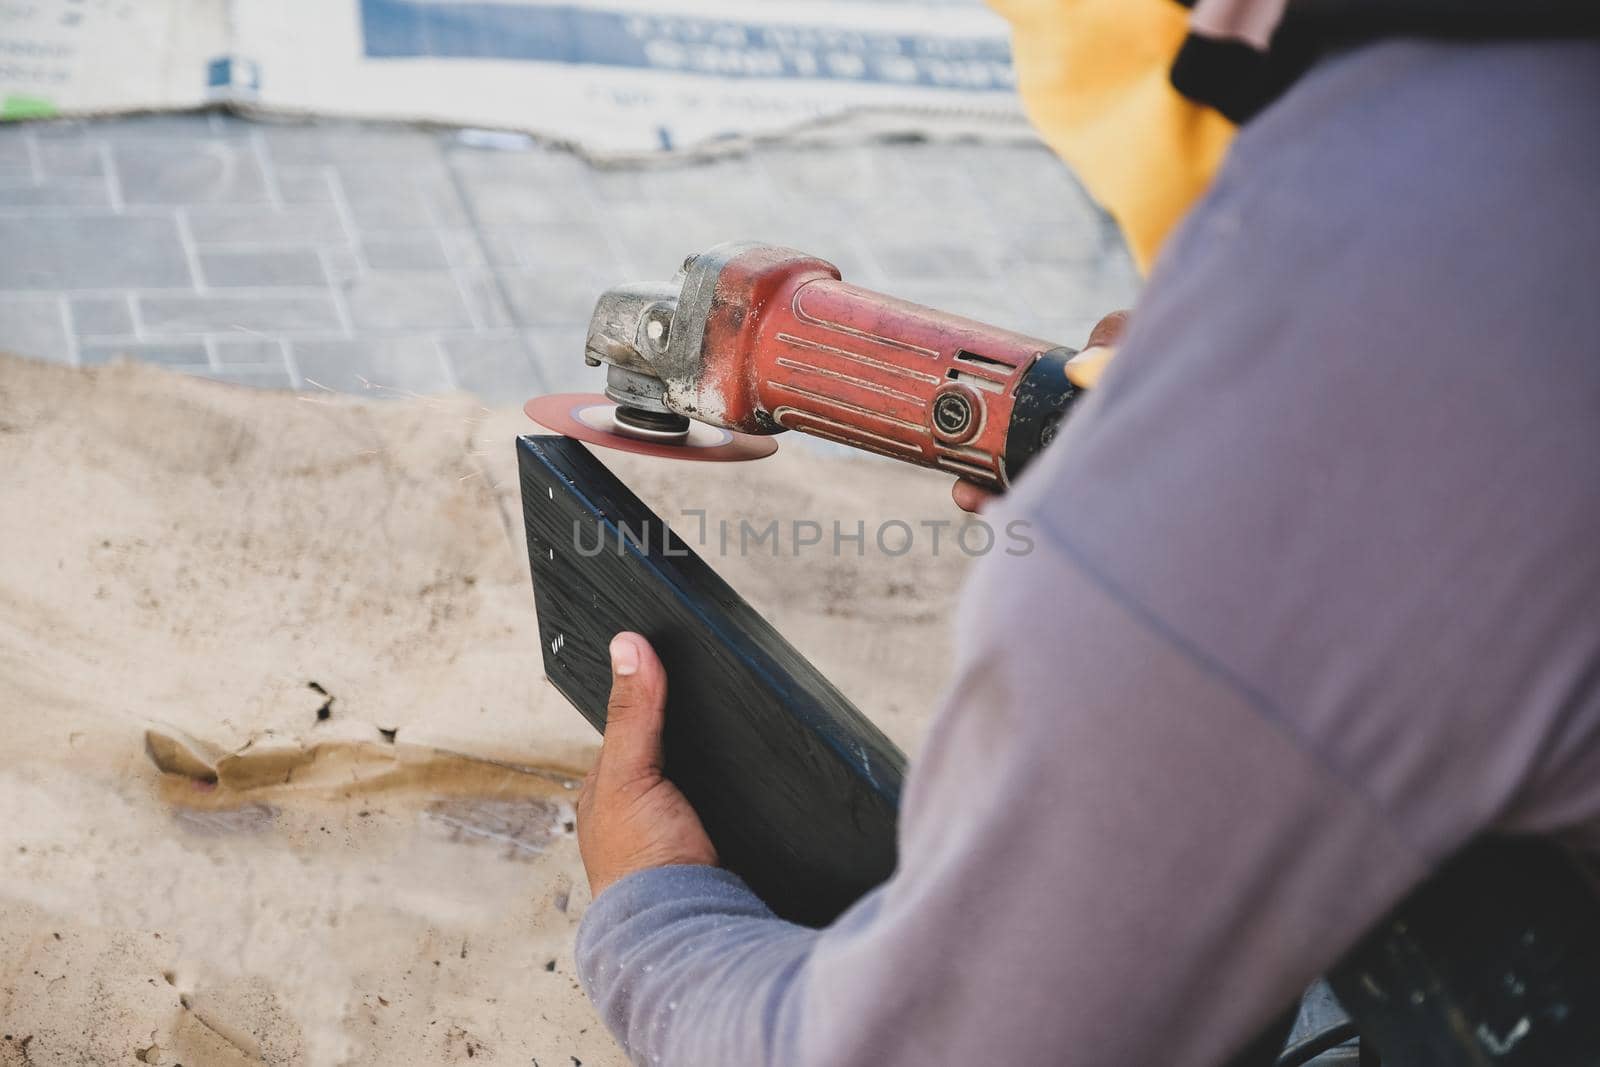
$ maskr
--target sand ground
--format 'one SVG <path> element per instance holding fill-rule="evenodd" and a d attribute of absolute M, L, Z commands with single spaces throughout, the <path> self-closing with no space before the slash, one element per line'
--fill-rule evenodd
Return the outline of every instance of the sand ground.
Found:
<path fill-rule="evenodd" d="M 487 411 L 465 397 L 371 400 L 249 391 L 128 364 L 84 371 L 0 357 L 0 920 L 0 1064 L 503 1063 L 596 1067 L 624 1062 L 578 990 L 570 952 L 587 897 L 572 830 L 573 786 L 596 753 L 596 736 L 542 677 L 514 475 L 513 436 L 531 429 L 518 411 Z M 706 557 L 899 743 L 912 751 L 948 669 L 948 624 L 966 558 L 946 543 L 890 558 L 869 540 L 864 552 Z M 705 508 L 709 522 L 809 518 L 822 524 L 955 519 L 945 478 L 871 458 L 832 458 L 792 446 L 755 465 L 672 464 L 609 454 L 604 458 L 662 515 Z"/>

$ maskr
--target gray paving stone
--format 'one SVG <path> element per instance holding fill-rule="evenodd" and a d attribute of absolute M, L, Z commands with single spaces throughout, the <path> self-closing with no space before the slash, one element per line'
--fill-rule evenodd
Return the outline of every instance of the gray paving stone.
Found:
<path fill-rule="evenodd" d="M 576 183 L 585 182 L 596 168 L 573 153 L 536 144 L 525 150 L 515 151 L 481 150 L 446 141 L 441 147 L 441 154 L 449 169 L 460 178 L 491 177 L 501 181 L 519 178 L 538 187 L 546 185 L 570 187 Z"/>
<path fill-rule="evenodd" d="M 885 275 L 896 282 L 929 280 L 952 281 L 990 276 L 994 270 L 987 249 L 974 243 L 924 239 L 874 242 L 870 244 L 871 256 Z"/>
<path fill-rule="evenodd" d="M 449 272 L 407 271 L 371 271 L 344 284 L 343 293 L 354 327 L 359 330 L 381 330 L 435 328 L 471 328 L 472 322 L 455 278 Z"/>
<path fill-rule="evenodd" d="M 198 342 L 127 341 L 123 342 L 99 342 L 83 345 L 79 351 L 81 363 L 86 366 L 109 363 L 118 358 L 176 366 L 188 366 L 209 367 L 205 346 Z"/>
<path fill-rule="evenodd" d="M 63 140 L 92 138 L 110 141 L 164 139 L 179 141 L 234 139 L 248 136 L 252 125 L 245 123 L 217 123 L 211 114 L 177 113 L 118 116 L 114 120 L 62 119 L 32 124 L 41 142 L 52 139 Z"/>
<path fill-rule="evenodd" d="M 129 204 L 265 203 L 268 199 L 264 178 L 248 141 L 191 143 L 133 142 L 116 144 L 112 150 L 124 201 Z"/>
<path fill-rule="evenodd" d="M 253 388 L 287 390 L 295 387 L 286 366 L 281 364 L 274 366 L 270 365 L 257 367 L 243 366 L 215 369 L 208 366 L 195 365 L 174 368 L 184 373 L 227 384 Z"/>
<path fill-rule="evenodd" d="M 495 406 L 519 405 L 541 391 L 541 382 L 534 368 L 529 342 L 519 336 L 488 337 L 465 335 L 443 339 L 441 343 L 451 363 L 458 386 L 478 396 L 484 403 Z"/>
<path fill-rule="evenodd" d="M 946 204 L 983 203 L 983 194 L 989 187 L 1012 180 L 1008 172 L 1033 150 L 1011 146 L 935 142 L 924 144 L 907 144 L 887 146 L 885 167 L 928 202 Z"/>
<path fill-rule="evenodd" d="M 776 190 L 788 199 L 801 204 L 836 202 L 843 204 L 857 204 L 874 200 L 893 186 L 893 180 L 880 154 L 871 147 L 847 147 L 821 151 L 811 147 L 774 147 L 761 148 L 754 157 Z"/>
<path fill-rule="evenodd" d="M 267 125 L 266 121 L 253 119 L 243 115 L 214 110 L 194 117 L 206 119 L 209 134 L 214 137 L 257 137 Z"/>
<path fill-rule="evenodd" d="M 285 354 L 285 343 L 278 340 L 230 336 L 210 337 L 211 349 L 221 367 L 248 368 L 274 366 L 287 370 Z"/>
<path fill-rule="evenodd" d="M 473 225 L 472 214 L 452 179 L 447 174 L 439 177 L 422 180 L 417 183 L 417 191 L 435 227 L 464 227 Z"/>
<path fill-rule="evenodd" d="M 1096 314 L 1082 318 L 1056 321 L 1041 320 L 1036 329 L 1032 331 L 1035 335 L 1075 349 L 1081 349 L 1086 345 L 1089 334 L 1103 314 Z M 1116 307 L 1108 310 L 1118 310 Z"/>
<path fill-rule="evenodd" d="M 164 288 L 189 287 L 193 282 L 174 218 L 163 216 L 130 216 L 88 211 L 67 216 L 0 217 L 0 289 Z"/>
<path fill-rule="evenodd" d="M 444 354 L 431 336 L 412 334 L 347 340 L 291 342 L 291 354 L 302 378 L 311 389 L 318 387 L 379 397 L 412 394 L 433 394 L 450 391 L 454 386 Z"/>
<path fill-rule="evenodd" d="M 455 271 L 455 275 L 459 281 L 473 321 L 480 329 L 497 329 L 512 326 L 514 321 L 501 290 L 502 283 L 493 271 L 469 268 L 462 268 Z"/>
<path fill-rule="evenodd" d="M 1131 307 L 1137 297 L 1139 281 L 1130 263 L 1103 262 L 1093 266 L 1074 270 L 1055 265 L 1032 264 L 1025 268 L 1007 270 L 1009 289 L 1031 313 L 1047 320 L 1095 320 L 1112 310 Z"/>
<path fill-rule="evenodd" d="M 1004 173 L 1005 180 L 985 183 L 981 190 L 982 198 L 991 215 L 1026 225 L 1044 222 L 1095 222 L 1102 213 L 1063 162 L 1043 149 L 1031 151 L 1017 149 L 1008 157 Z"/>
<path fill-rule="evenodd" d="M 489 260 L 492 264 L 538 270 L 576 270 L 610 273 L 627 269 L 613 252 L 613 244 L 604 225 L 597 222 L 559 222 L 555 223 L 486 229 L 483 233 Z"/>
<path fill-rule="evenodd" d="M 415 191 L 430 183 L 451 182 L 451 173 L 443 155 L 431 154 L 428 158 L 399 165 L 381 160 L 335 161 L 331 167 L 342 189 L 353 198 L 378 197 L 390 196 L 400 189 Z"/>
<path fill-rule="evenodd" d="M 190 231 L 197 244 L 323 245 L 344 243 L 346 239 L 338 211 L 333 204 L 288 205 L 280 210 L 234 205 L 201 205 L 185 209 Z"/>
<path fill-rule="evenodd" d="M 845 280 L 873 287 L 880 283 L 881 277 L 875 261 L 855 235 L 853 226 L 849 219 L 820 218 L 814 215 L 798 213 L 787 219 L 776 219 L 765 222 L 750 237 L 766 242 L 785 246 L 828 260 L 840 269 Z"/>
<path fill-rule="evenodd" d="M 207 285 L 213 287 L 313 287 L 328 284 L 318 250 L 309 248 L 284 248 L 253 251 L 207 250 L 198 253 L 201 273 Z"/>
<path fill-rule="evenodd" d="M 80 141 L 55 141 L 45 140 L 37 145 L 37 154 L 42 176 L 47 179 L 76 178 L 101 178 L 104 174 L 104 159 L 99 139 Z"/>
<path fill-rule="evenodd" d="M 342 288 L 344 284 L 360 277 L 364 270 L 353 248 L 347 245 L 320 248 L 319 252 L 329 284 Z"/>
<path fill-rule="evenodd" d="M 68 363 L 72 362 L 72 342 L 68 335 L 61 299 L 53 295 L 37 296 L 0 296 L 0 351 L 53 362 Z"/>
<path fill-rule="evenodd" d="M 990 261 L 996 253 L 995 245 L 1007 229 L 979 210 L 971 198 L 959 206 L 922 200 L 909 195 L 899 200 L 889 197 L 859 209 L 852 221 L 860 240 L 877 256 L 880 246 L 916 244 L 926 241 L 930 244 L 967 247 Z"/>
<path fill-rule="evenodd" d="M 745 212 L 770 210 L 778 199 L 777 189 L 772 183 L 765 168 L 750 158 L 734 159 L 666 166 L 653 169 L 648 176 L 650 202 L 662 204 L 714 205 L 719 212 L 730 211 Z"/>
<path fill-rule="evenodd" d="M 104 297 L 74 297 L 69 300 L 73 329 L 78 336 L 109 335 L 133 335 L 136 331 L 131 307 L 127 298 L 123 296 Z"/>
<path fill-rule="evenodd" d="M 436 234 L 432 231 L 411 234 L 362 235 L 361 242 L 363 257 L 369 267 L 380 270 L 390 269 L 405 270 L 446 269 L 450 264 L 444 248 Z"/>
<path fill-rule="evenodd" d="M 538 326 L 579 321 L 587 322 L 594 309 L 597 298 L 605 289 L 624 281 L 649 279 L 625 278 L 589 271 L 570 270 L 533 272 L 503 270 L 499 273 L 514 321 L 521 326 Z M 661 275 L 663 279 L 672 276 L 669 272 Z"/>
<path fill-rule="evenodd" d="M 356 194 L 346 192 L 345 201 L 349 215 L 358 230 L 380 231 L 429 230 L 433 227 L 432 217 L 422 196 L 415 188 L 403 185 L 393 185 L 382 193 Z"/>
<path fill-rule="evenodd" d="M 333 201 L 333 168 L 326 166 L 305 166 L 293 167 L 279 166 L 274 169 L 274 178 L 282 201 L 287 204 L 328 203 Z"/>
<path fill-rule="evenodd" d="M 601 290 L 624 281 L 668 279 L 687 254 L 733 238 L 786 244 L 834 261 L 850 281 L 1074 345 L 1103 311 L 1129 303 L 1139 282 L 1114 227 L 1055 158 L 1039 148 L 954 145 L 761 146 L 743 156 L 692 166 L 594 168 L 575 156 L 537 146 L 492 152 L 431 131 L 346 123 L 270 126 L 215 114 L 0 127 L 0 317 L 3 337 L 20 337 L 53 358 L 70 359 L 76 332 L 96 360 L 115 347 L 216 379 L 282 388 L 305 377 L 336 388 L 384 395 L 363 380 L 422 394 L 462 386 L 498 404 L 555 389 L 595 389 L 601 378 L 580 359 L 589 315 Z M 129 211 L 114 213 L 111 177 L 119 179 Z M 121 166 L 109 177 L 100 172 L 108 152 Z M 123 294 L 137 291 L 138 314 L 130 314 Z"/>
<path fill-rule="evenodd" d="M 5 179 L 0 179 L 0 209 L 30 207 L 59 208 L 63 207 L 110 208 L 111 204 L 109 188 L 104 179 L 49 179 L 43 184 Z"/>
<path fill-rule="evenodd" d="M 1025 333 L 1035 331 L 1039 319 L 1011 295 L 1007 289 L 994 280 L 975 275 L 960 279 L 912 280 L 899 279 L 888 288 L 892 294 L 909 301 Z"/>
<path fill-rule="evenodd" d="M 586 164 L 577 159 L 552 161 L 547 153 L 540 153 L 532 159 L 509 153 L 479 154 L 464 157 L 452 155 L 452 164 L 463 157 L 470 162 L 457 170 L 462 187 L 469 201 L 468 210 L 481 226 L 535 225 L 598 217 L 597 205 L 584 190 L 588 179 Z M 490 155 L 488 163 L 476 156 Z"/>
<path fill-rule="evenodd" d="M 603 388 L 604 376 L 600 369 L 588 367 L 582 359 L 587 332 L 587 320 L 524 330 L 523 334 L 532 348 L 534 368 L 539 386 L 534 393 L 565 392 L 598 392 Z"/>
<path fill-rule="evenodd" d="M 1003 224 L 1002 236 L 995 241 L 994 260 L 1003 270 L 1010 265 L 1037 264 L 1058 264 L 1075 270 L 1090 269 L 1107 260 L 1129 262 L 1120 234 L 1110 219 L 1091 206 L 1074 219 L 1028 225 L 1009 222 Z"/>
<path fill-rule="evenodd" d="M 647 203 L 650 197 L 651 172 L 635 166 L 592 166 L 586 176 L 585 184 L 591 196 L 602 204 L 629 203 Z"/>
<path fill-rule="evenodd" d="M 0 124 L 0 177 L 6 178 L 31 179 L 35 177 L 32 152 L 34 141 L 28 124 Z"/>
<path fill-rule="evenodd" d="M 447 229 L 439 231 L 437 235 L 445 252 L 448 261 L 451 265 L 459 267 L 476 267 L 485 265 L 488 261 L 485 238 L 468 226 L 456 229 Z"/>
<path fill-rule="evenodd" d="M 147 334 L 233 333 L 238 332 L 280 333 L 338 331 L 342 326 L 330 295 L 299 295 L 293 296 L 204 294 L 200 295 L 141 295 L 136 302 Z"/>
<path fill-rule="evenodd" d="M 524 265 L 523 250 L 527 242 L 527 234 L 535 227 L 522 226 L 488 228 L 478 231 L 484 260 L 495 267 L 519 267 Z M 552 223 L 546 225 L 557 226 L 561 224 Z"/>
<path fill-rule="evenodd" d="M 262 128 L 270 157 L 275 163 L 288 165 L 308 163 L 345 162 L 360 164 L 384 163 L 393 166 L 431 162 L 439 156 L 439 134 L 400 127 L 334 122 L 322 123 L 268 126 Z"/>
<path fill-rule="evenodd" d="M 671 278 L 687 255 L 705 250 L 723 241 L 752 239 L 769 226 L 740 214 L 724 215 L 704 205 L 693 207 L 686 205 L 671 211 L 647 205 L 619 205 L 609 210 L 607 221 L 614 229 L 620 246 L 630 261 L 629 276 L 636 279 Z"/>

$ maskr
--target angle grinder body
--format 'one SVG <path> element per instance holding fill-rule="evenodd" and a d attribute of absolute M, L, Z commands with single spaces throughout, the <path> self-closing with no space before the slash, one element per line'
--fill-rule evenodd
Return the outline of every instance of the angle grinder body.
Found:
<path fill-rule="evenodd" d="M 1068 371 L 1073 349 L 844 283 L 837 267 L 821 259 L 778 246 L 730 242 L 688 259 L 672 283 L 621 286 L 601 296 L 591 322 L 584 356 L 591 365 L 607 367 L 606 397 L 616 404 L 610 428 L 587 416 L 577 425 L 551 417 L 568 397 L 531 400 L 528 413 L 552 428 L 595 443 L 684 458 L 753 458 L 767 453 L 749 440 L 792 430 L 946 472 L 987 487 L 1003 490 L 1054 437 L 1059 421 L 1083 391 Z M 690 420 L 729 432 L 720 447 L 741 453 L 725 457 L 695 446 Z"/>

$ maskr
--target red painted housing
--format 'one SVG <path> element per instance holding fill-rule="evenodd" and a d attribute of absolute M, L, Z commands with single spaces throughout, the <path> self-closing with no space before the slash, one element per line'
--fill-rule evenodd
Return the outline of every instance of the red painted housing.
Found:
<path fill-rule="evenodd" d="M 780 248 L 757 247 L 731 258 L 718 275 L 702 341 L 699 389 L 707 407 L 720 406 L 720 424 L 750 433 L 796 430 L 993 485 L 1002 483 L 1002 464 L 1016 387 L 1029 364 L 1055 344 L 843 283 L 833 265 Z"/>

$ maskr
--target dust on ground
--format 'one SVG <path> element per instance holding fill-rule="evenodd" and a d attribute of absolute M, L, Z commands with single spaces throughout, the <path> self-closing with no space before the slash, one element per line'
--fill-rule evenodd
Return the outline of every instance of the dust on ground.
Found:
<path fill-rule="evenodd" d="M 596 735 L 543 678 L 516 491 L 513 437 L 533 429 L 518 412 L 487 412 L 466 397 L 372 400 L 248 391 L 127 364 L 82 371 L 0 357 L 0 992 L 0 1063 L 142 1062 L 152 1064 L 511 1062 L 604 1067 L 625 1062 L 582 997 L 570 957 L 575 927 L 588 900 L 572 828 L 573 787 L 596 753 Z M 948 668 L 948 620 L 966 556 L 921 537 L 906 555 L 886 555 L 872 535 L 883 519 L 953 521 L 947 479 L 882 460 L 829 458 L 793 446 L 756 465 L 674 464 L 606 453 L 604 460 L 695 545 L 696 508 L 707 511 L 710 562 L 901 745 L 912 749 Z M 865 546 L 724 555 L 715 546 L 718 520 L 791 523 L 795 517 L 867 529 Z"/>

